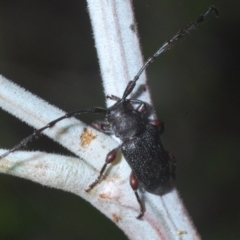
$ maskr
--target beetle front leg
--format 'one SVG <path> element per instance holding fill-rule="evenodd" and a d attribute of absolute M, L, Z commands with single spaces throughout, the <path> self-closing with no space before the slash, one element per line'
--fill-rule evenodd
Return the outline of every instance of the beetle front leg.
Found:
<path fill-rule="evenodd" d="M 137 110 L 140 114 L 144 115 L 146 112 L 147 107 L 146 103 L 140 100 L 134 99 L 129 99 L 129 101 L 133 104 L 138 104 L 137 109 L 136 107 L 136 112 Z"/>
<path fill-rule="evenodd" d="M 145 209 L 141 200 L 137 191 L 138 187 L 138 181 L 136 175 L 132 172 L 131 171 L 130 180 L 130 185 L 132 188 L 135 194 L 135 195 L 140 207 L 140 213 L 137 217 L 137 219 L 141 219 L 143 217 L 145 210 Z"/>
<path fill-rule="evenodd" d="M 107 134 L 111 134 L 113 133 L 111 127 L 109 123 L 105 121 L 93 121 L 91 124 L 92 127 L 97 130 L 101 132 L 103 132 Z"/>
<path fill-rule="evenodd" d="M 96 180 L 91 184 L 89 186 L 85 191 L 88 192 L 92 189 L 98 184 L 101 179 L 106 168 L 108 164 L 113 162 L 116 159 L 118 148 L 119 150 L 120 146 L 112 150 L 107 154 L 105 162 L 102 168 L 101 169 L 99 174 Z"/>

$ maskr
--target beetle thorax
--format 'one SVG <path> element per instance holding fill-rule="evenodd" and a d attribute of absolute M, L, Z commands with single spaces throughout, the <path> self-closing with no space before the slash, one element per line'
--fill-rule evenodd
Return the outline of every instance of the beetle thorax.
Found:
<path fill-rule="evenodd" d="M 118 137 L 123 141 L 133 137 L 140 134 L 141 132 L 145 130 L 145 125 L 144 120 L 142 114 L 133 108 L 132 104 L 131 104 L 127 101 L 119 101 L 107 110 L 106 119 L 110 124 L 113 132 Z"/>

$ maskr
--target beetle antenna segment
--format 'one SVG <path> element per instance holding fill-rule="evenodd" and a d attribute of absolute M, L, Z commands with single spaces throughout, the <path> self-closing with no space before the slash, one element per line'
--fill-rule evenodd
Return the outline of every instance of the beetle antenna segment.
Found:
<path fill-rule="evenodd" d="M 183 37 L 187 34 L 192 30 L 196 28 L 196 26 L 204 21 L 206 17 L 209 13 L 214 12 L 217 17 L 219 16 L 219 14 L 217 8 L 214 6 L 210 6 L 205 13 L 201 14 L 196 20 L 192 22 L 183 29 L 180 29 L 171 39 L 167 41 L 150 57 L 148 59 L 145 63 L 141 68 L 132 81 L 129 82 L 127 87 L 125 90 L 122 98 L 123 100 L 127 98 L 129 94 L 131 94 L 135 86 L 137 81 L 142 73 L 159 55 L 172 47 L 173 47 L 175 41 L 176 41 Z"/>

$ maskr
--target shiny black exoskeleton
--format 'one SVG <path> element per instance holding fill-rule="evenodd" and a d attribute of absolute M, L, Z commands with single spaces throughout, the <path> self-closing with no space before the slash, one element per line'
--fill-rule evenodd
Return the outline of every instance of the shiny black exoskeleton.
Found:
<path fill-rule="evenodd" d="M 215 12 L 218 16 L 218 11 L 214 6 L 210 6 L 205 13 L 199 16 L 195 21 L 191 23 L 185 28 L 181 30 L 168 41 L 164 43 L 162 47 L 158 49 L 154 55 L 150 57 L 139 71 L 132 81 L 129 82 L 121 98 L 112 95 L 107 97 L 117 102 L 109 108 L 93 107 L 68 113 L 61 117 L 52 121 L 42 128 L 35 130 L 33 134 L 23 140 L 17 145 L 0 157 L 0 159 L 17 150 L 24 146 L 34 138 L 39 136 L 45 129 L 53 127 L 58 122 L 64 119 L 81 114 L 90 113 L 100 113 L 105 114 L 105 121 L 95 121 L 92 125 L 98 130 L 108 134 L 113 134 L 122 140 L 122 144 L 118 148 L 114 149 L 108 153 L 104 164 L 97 179 L 88 187 L 87 192 L 96 186 L 100 180 L 108 164 L 115 160 L 117 152 L 121 147 L 122 152 L 132 171 L 130 178 L 130 184 L 135 193 L 136 197 L 141 209 L 138 219 L 144 215 L 145 209 L 137 191 L 139 185 L 148 192 L 159 195 L 167 191 L 171 188 L 170 179 L 175 177 L 176 162 L 173 156 L 165 151 L 160 138 L 160 134 L 163 128 L 160 121 L 154 120 L 147 120 L 145 115 L 147 106 L 143 101 L 136 99 L 126 98 L 132 93 L 138 79 L 141 74 L 147 67 L 151 63 L 163 52 L 171 48 L 174 42 L 181 38 L 200 23 L 204 21 L 206 16 L 211 12 Z M 172 166 L 170 169 L 169 161 L 172 160 Z"/>

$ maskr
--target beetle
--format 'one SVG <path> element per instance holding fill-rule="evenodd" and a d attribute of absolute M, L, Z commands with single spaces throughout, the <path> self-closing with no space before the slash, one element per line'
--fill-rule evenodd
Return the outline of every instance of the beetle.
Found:
<path fill-rule="evenodd" d="M 111 95 L 106 97 L 116 102 L 110 108 L 92 107 L 85 109 L 66 113 L 65 115 L 50 122 L 45 126 L 34 131 L 31 135 L 24 139 L 17 145 L 2 155 L 1 154 L 0 159 L 17 150 L 26 145 L 28 142 L 37 137 L 46 129 L 53 127 L 56 123 L 64 119 L 72 117 L 80 114 L 93 113 L 97 114 L 101 113 L 105 115 L 105 120 L 92 122 L 92 126 L 96 129 L 107 134 L 112 134 L 119 138 L 122 142 L 118 147 L 110 151 L 107 155 L 104 163 L 97 178 L 85 191 L 88 192 L 98 184 L 102 177 L 108 164 L 115 160 L 118 150 L 121 149 L 122 153 L 129 165 L 132 171 L 130 177 L 130 185 L 134 192 L 140 208 L 140 212 L 137 218 L 142 218 L 144 214 L 145 210 L 144 206 L 140 198 L 137 190 L 140 187 L 153 194 L 161 195 L 172 189 L 172 179 L 175 179 L 176 163 L 175 157 L 164 149 L 159 135 L 163 132 L 163 124 L 157 120 L 150 120 L 146 118 L 148 107 L 146 103 L 138 99 L 127 98 L 133 91 L 139 78 L 142 73 L 159 55 L 173 46 L 174 42 L 185 36 L 188 32 L 196 27 L 199 23 L 203 22 L 208 14 L 214 12 L 218 17 L 218 11 L 214 6 L 210 6 L 205 13 L 201 14 L 198 18 L 183 29 L 178 31 L 172 38 L 164 43 L 145 63 L 133 79 L 127 85 L 122 97 Z M 172 161 L 171 167 L 168 162 Z"/>

